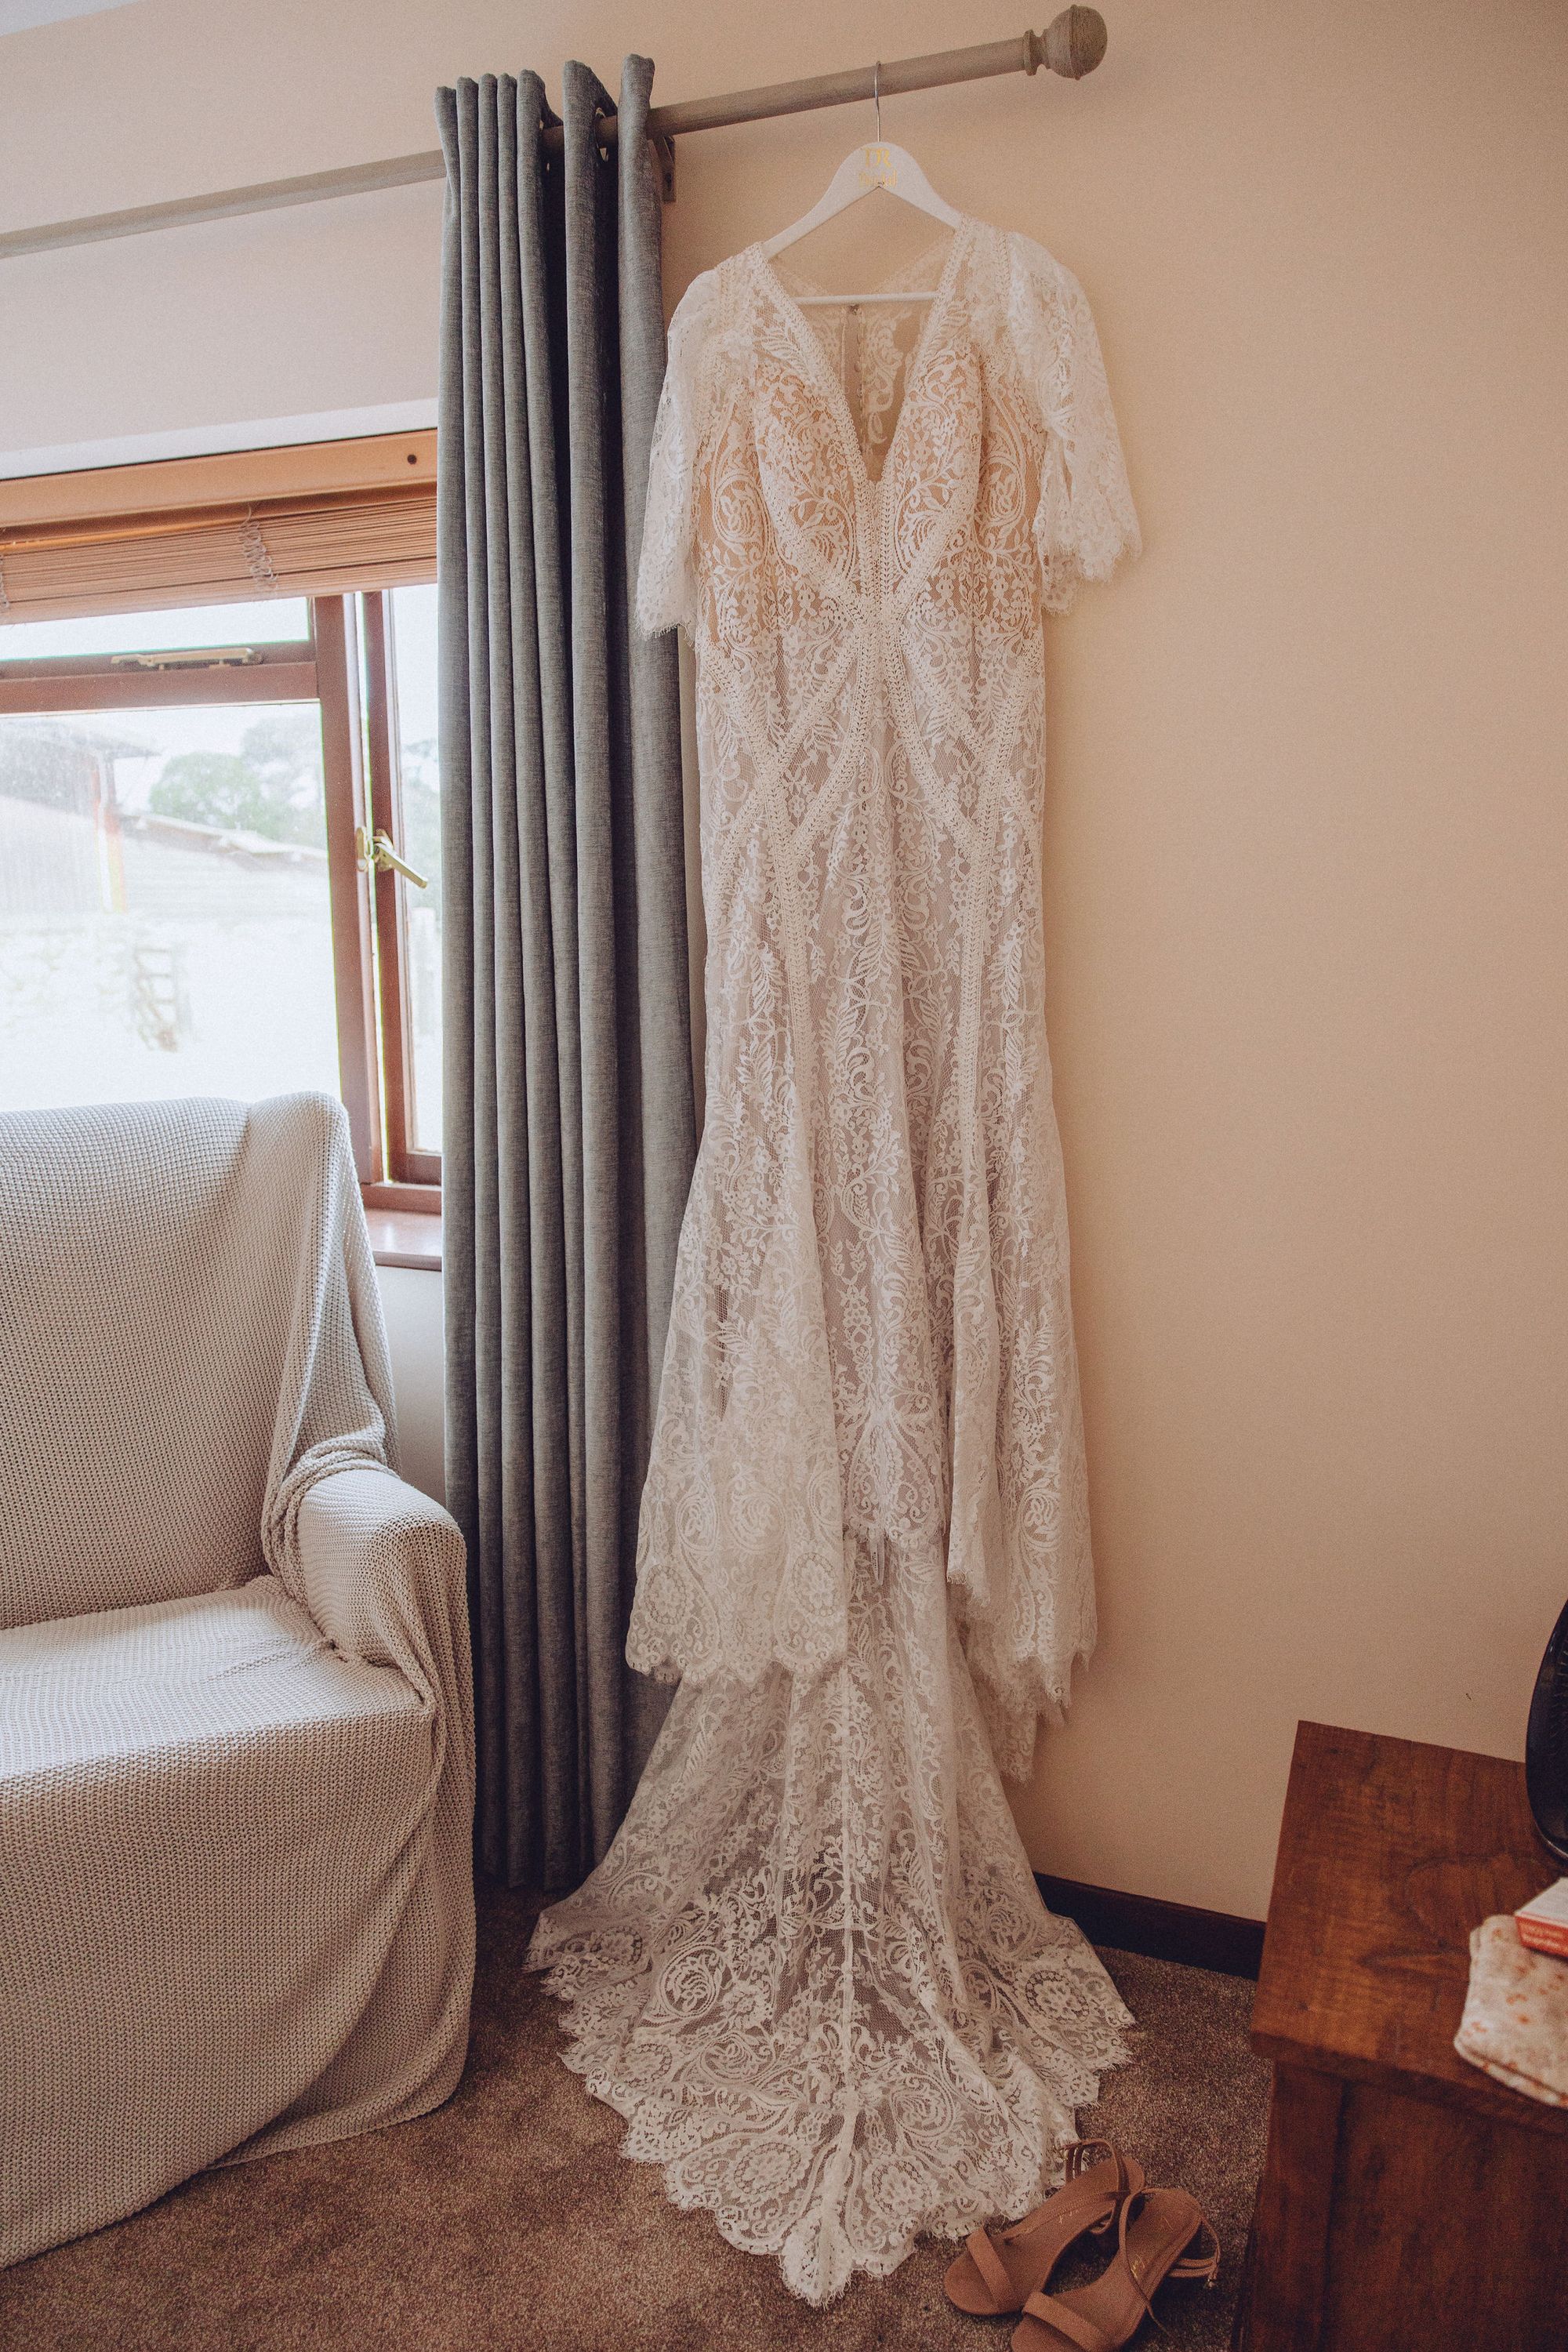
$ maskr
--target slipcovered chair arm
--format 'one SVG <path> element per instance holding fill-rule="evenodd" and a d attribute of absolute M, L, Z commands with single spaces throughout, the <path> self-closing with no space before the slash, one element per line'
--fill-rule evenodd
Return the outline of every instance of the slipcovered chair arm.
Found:
<path fill-rule="evenodd" d="M 416 1694 L 428 1739 L 428 1766 L 419 1801 L 403 1812 L 399 1851 L 381 1890 L 397 1924 L 370 2007 L 328 2073 L 360 2129 L 423 2114 L 454 2089 L 465 2062 L 474 1955 L 473 1856 L 475 1755 L 465 1547 L 447 1512 L 381 1465 L 364 1461 L 328 1466 L 299 1486 L 272 1530 L 273 1573 L 341 1654 L 369 1667 L 398 1674 Z"/>
<path fill-rule="evenodd" d="M 342 1654 L 370 1664 L 399 1669 L 445 1721 L 446 1745 L 471 1795 L 473 1741 L 472 1702 L 465 1548 L 457 1526 L 443 1508 L 385 1468 L 368 1465 L 336 1470 L 311 1484 L 297 1503 L 277 1570 L 285 1587 Z"/>

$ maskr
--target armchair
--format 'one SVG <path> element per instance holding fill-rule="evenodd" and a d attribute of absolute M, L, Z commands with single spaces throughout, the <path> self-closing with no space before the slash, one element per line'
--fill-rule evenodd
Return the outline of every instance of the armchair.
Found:
<path fill-rule="evenodd" d="M 462 2072 L 471 1983 L 473 1738 L 463 1543 L 446 1512 L 395 1477 L 390 1381 L 375 1282 L 340 1106 L 301 1095 L 254 1106 L 205 1100 L 0 1117 L 0 2264 L 122 2217 L 198 2169 L 405 2120 L 441 2103 Z"/>

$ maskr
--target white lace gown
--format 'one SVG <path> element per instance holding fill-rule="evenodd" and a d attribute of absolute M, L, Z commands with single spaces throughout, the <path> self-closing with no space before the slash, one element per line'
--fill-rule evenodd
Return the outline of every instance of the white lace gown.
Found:
<path fill-rule="evenodd" d="M 696 281 L 678 310 L 656 439 L 638 598 L 645 627 L 685 626 L 696 650 L 708 1029 L 705 1129 L 682 1237 L 641 1532 L 629 1661 L 681 1685 L 621 1832 L 590 1881 L 541 1920 L 531 1956 L 567 2002 L 568 2061 L 628 2122 L 626 2154 L 661 2164 L 676 2203 L 710 2209 L 732 2243 L 779 2256 L 788 2286 L 814 2303 L 899 2263 L 919 2232 L 957 2233 L 1034 2202 L 1121 2042 L 1128 2014 L 1087 1943 L 1043 1908 L 997 1776 L 1027 1773 L 1038 1717 L 1059 1711 L 1095 1628 L 1061 1168 L 1044 1032 L 1041 854 L 1043 620 L 1138 541 L 1094 324 L 1077 282 L 1033 242 L 967 220 L 949 241 L 934 302 L 803 309 L 786 277 L 754 247 Z M 929 258 L 897 282 L 931 286 Z"/>

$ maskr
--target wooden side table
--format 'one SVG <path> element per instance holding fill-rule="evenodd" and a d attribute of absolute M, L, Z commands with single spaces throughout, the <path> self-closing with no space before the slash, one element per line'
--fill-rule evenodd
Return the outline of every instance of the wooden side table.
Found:
<path fill-rule="evenodd" d="M 1298 1729 L 1253 2021 L 1252 2045 L 1275 2063 L 1268 2150 L 1249 2239 L 1233 2345 L 1243 2352 L 1558 2352 L 1568 2347 L 1568 2114 L 1510 2091 L 1459 2059 L 1452 2047 L 1468 1978 L 1468 1933 L 1485 1916 L 1512 1910 L 1561 1873 L 1532 1831 L 1520 1765 L 1463 1752 L 1304 1723 Z"/>

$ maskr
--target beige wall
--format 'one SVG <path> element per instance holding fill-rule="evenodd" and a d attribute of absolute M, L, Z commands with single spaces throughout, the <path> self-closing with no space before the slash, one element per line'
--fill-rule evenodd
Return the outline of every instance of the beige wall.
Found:
<path fill-rule="evenodd" d="M 445 1500 L 443 1413 L 443 1282 L 439 1273 L 389 1265 L 377 1269 L 393 1375 L 398 1440 L 398 1467 L 410 1483 L 437 1500 Z"/>
<path fill-rule="evenodd" d="M 1568 1586 L 1568 1278 L 1563 663 L 1564 374 L 1568 353 L 1568 17 L 1559 2 L 1106 0 L 1110 55 L 1082 87 L 1016 79 L 898 101 L 885 114 L 957 205 L 1041 236 L 1084 280 L 1100 323 L 1148 545 L 1142 565 L 1051 629 L 1053 748 L 1047 845 L 1051 1025 L 1069 1178 L 1105 1637 L 1067 1729 L 1050 1737 L 1022 1816 L 1042 1866 L 1185 1901 L 1262 1910 L 1293 1725 L 1300 1714 L 1515 1754 L 1533 1664 Z M 456 72 L 584 56 L 607 75 L 633 42 L 655 55 L 667 98 L 1016 31 L 1012 5 L 801 0 L 786 10 L 658 0 L 576 7 L 414 0 L 144 1 L 0 44 L 0 226 L 429 145 L 429 86 Z M 0 441 L 13 446 L 421 397 L 432 391 L 437 197 L 418 191 L 16 265 L 0 272 Z M 826 116 L 686 142 L 668 231 L 668 287 L 810 202 L 858 126 Z"/>

